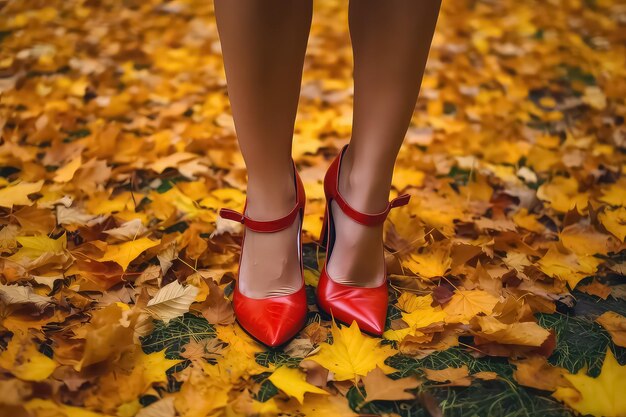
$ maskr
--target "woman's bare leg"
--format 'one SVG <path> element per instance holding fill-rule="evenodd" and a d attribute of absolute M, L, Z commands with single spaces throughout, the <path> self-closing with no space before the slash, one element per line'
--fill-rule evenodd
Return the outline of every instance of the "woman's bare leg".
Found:
<path fill-rule="evenodd" d="M 295 192 L 293 170 L 291 159 L 292 139 L 301 81 L 304 57 L 312 16 L 312 0 L 215 0 L 215 11 L 225 68 L 228 92 L 233 114 L 238 141 L 246 164 L 248 175 L 247 198 L 247 215 L 256 220 L 272 220 L 286 215 L 295 206 Z M 256 298 L 287 294 L 301 288 L 300 267 L 297 251 L 299 216 L 290 228 L 274 233 L 258 233 L 247 229 L 239 277 L 240 290 L 245 295 Z"/>
<path fill-rule="evenodd" d="M 354 80 L 355 86 L 353 128 L 351 142 L 343 159 L 339 182 L 339 191 L 355 209 L 368 213 L 380 212 L 385 209 L 388 200 L 395 160 L 409 125 L 418 95 L 425 65 L 438 15 L 440 0 L 351 0 L 349 6 L 349 22 L 354 58 Z M 331 277 L 337 282 L 368 287 L 382 284 L 384 263 L 382 244 L 382 226 L 374 227 L 360 225 L 343 214 L 334 201 L 331 206 L 337 232 L 332 256 L 327 266 Z"/>

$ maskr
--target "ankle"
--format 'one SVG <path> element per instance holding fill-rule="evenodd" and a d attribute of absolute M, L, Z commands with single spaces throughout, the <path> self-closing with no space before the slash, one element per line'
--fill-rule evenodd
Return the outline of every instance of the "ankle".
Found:
<path fill-rule="evenodd" d="M 367 167 L 355 162 L 353 155 L 348 147 L 341 161 L 341 169 L 339 173 L 338 186 L 340 193 L 348 203 L 357 210 L 367 213 L 374 213 L 382 211 L 387 207 L 391 182 L 390 176 L 371 166 Z"/>
<path fill-rule="evenodd" d="M 296 188 L 294 184 L 294 174 L 292 170 L 281 178 L 272 179 L 262 178 L 258 180 L 255 178 L 250 178 L 247 186 L 247 200 L 246 215 L 256 220 L 272 220 L 283 216 L 289 213 L 295 205 L 297 199 Z"/>

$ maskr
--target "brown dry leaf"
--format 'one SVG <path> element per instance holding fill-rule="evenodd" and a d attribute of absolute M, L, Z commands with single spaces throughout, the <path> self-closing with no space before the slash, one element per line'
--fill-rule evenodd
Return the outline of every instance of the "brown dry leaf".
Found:
<path fill-rule="evenodd" d="M 612 290 L 610 286 L 600 283 L 598 280 L 594 279 L 592 283 L 587 285 L 579 286 L 576 288 L 580 291 L 588 294 L 597 296 L 605 300 L 606 300 L 611 293 Z"/>
<path fill-rule="evenodd" d="M 120 359 L 122 355 L 134 350 L 133 338 L 134 328 L 140 312 L 122 303 L 114 303 L 93 313 L 90 322 L 75 331 L 77 338 L 85 340 L 81 356 L 74 366 L 75 370 L 79 371 L 87 366 L 105 361 L 115 362 Z"/>
<path fill-rule="evenodd" d="M 422 382 L 412 377 L 407 377 L 395 380 L 388 377 L 385 374 L 379 367 L 377 367 L 368 373 L 363 379 L 364 386 L 367 393 L 365 401 L 386 400 L 396 401 L 401 400 L 409 400 L 415 398 L 415 394 L 408 392 L 405 390 L 417 388 Z"/>
<path fill-rule="evenodd" d="M 626 317 L 619 314 L 611 311 L 607 311 L 597 318 L 596 321 L 606 329 L 609 333 L 613 341 L 617 346 L 626 347 Z"/>
<path fill-rule="evenodd" d="M 137 400 L 137 398 L 149 391 L 153 384 L 162 384 L 167 382 L 168 378 L 166 371 L 181 362 L 181 360 L 165 359 L 165 350 L 148 354 L 144 353 L 140 346 L 134 344 L 134 350 L 121 361 L 115 364 L 109 372 L 99 378 L 97 385 L 91 387 L 91 394 L 85 404 L 89 407 L 97 407 L 108 411 L 112 411 L 119 407 L 129 406 Z"/>
<path fill-rule="evenodd" d="M 211 279 L 204 279 L 209 288 L 209 293 L 206 299 L 202 303 L 194 305 L 193 308 L 201 313 L 203 317 L 205 317 L 209 323 L 214 324 L 227 325 L 233 323 L 235 319 L 234 313 L 231 302 L 224 296 L 224 291 Z"/>
<path fill-rule="evenodd" d="M 572 385 L 563 377 L 569 372 L 562 368 L 553 366 L 548 363 L 546 358 L 542 356 L 532 356 L 525 359 L 512 362 L 516 369 L 513 375 L 516 381 L 521 385 L 548 391 L 553 391 L 558 387 L 568 387 Z"/>
<path fill-rule="evenodd" d="M 458 368 L 450 367 L 441 370 L 423 369 L 426 378 L 432 381 L 444 383 L 447 382 L 446 386 L 467 386 L 471 385 L 471 377 L 469 377 L 469 371 L 468 366 L 464 365 Z"/>
<path fill-rule="evenodd" d="M 196 286 L 190 285 L 184 286 L 177 281 L 174 281 L 161 288 L 147 304 L 146 311 L 155 318 L 167 322 L 188 312 L 190 305 L 194 302 L 199 290 Z"/>
<path fill-rule="evenodd" d="M 484 339 L 502 344 L 506 344 L 538 347 L 542 345 L 550 335 L 549 331 L 533 322 L 517 322 L 510 324 L 506 324 L 493 317 L 486 316 L 476 317 L 474 321 L 481 329 L 476 333 Z"/>
<path fill-rule="evenodd" d="M 328 379 L 329 371 L 325 368 L 316 362 L 306 359 L 301 361 L 299 365 L 302 369 L 306 370 L 306 381 L 311 384 L 322 388 L 326 387 Z"/>
<path fill-rule="evenodd" d="M 472 377 L 484 380 L 494 380 L 498 378 L 498 374 L 496 372 L 486 371 L 482 371 L 474 374 L 472 374 Z"/>
<path fill-rule="evenodd" d="M 211 360 L 216 360 L 222 357 L 225 344 L 217 338 L 206 338 L 199 340 L 192 340 L 188 343 L 182 346 L 180 356 L 193 361 L 202 359 Z"/>

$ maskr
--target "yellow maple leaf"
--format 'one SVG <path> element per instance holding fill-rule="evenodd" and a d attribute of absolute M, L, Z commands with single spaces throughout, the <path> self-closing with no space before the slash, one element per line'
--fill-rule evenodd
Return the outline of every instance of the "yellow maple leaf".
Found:
<path fill-rule="evenodd" d="M 608 235 L 597 232 L 593 226 L 587 225 L 582 225 L 578 223 L 565 227 L 559 234 L 560 239 L 564 247 L 579 255 L 588 255 L 601 254 L 606 255 L 610 250 L 610 240 Z"/>
<path fill-rule="evenodd" d="M 423 336 L 425 334 L 409 327 L 398 329 L 399 330 L 389 329 L 383 332 L 383 337 L 388 340 L 401 341 L 410 334 L 415 335 Z"/>
<path fill-rule="evenodd" d="M 620 207 L 613 210 L 608 209 L 602 212 L 598 215 L 598 219 L 606 229 L 616 237 L 622 241 L 626 240 L 626 207 Z"/>
<path fill-rule="evenodd" d="M 401 191 L 408 187 L 421 187 L 423 184 L 425 176 L 424 172 L 414 169 L 408 169 L 399 167 L 395 170 L 393 174 L 392 185 L 397 189 L 395 190 Z"/>
<path fill-rule="evenodd" d="M 522 228 L 538 233 L 543 233 L 545 229 L 544 225 L 538 221 L 536 215 L 530 214 L 526 208 L 522 208 L 514 214 L 512 218 L 516 225 Z"/>
<path fill-rule="evenodd" d="M 233 385 L 241 378 L 249 378 L 250 376 L 273 370 L 274 365 L 270 364 L 267 368 L 257 363 L 254 356 L 251 357 L 244 352 L 230 345 L 228 348 L 221 352 L 222 356 L 215 365 L 208 364 L 204 364 L 204 372 L 216 381 L 220 381 L 224 385 Z"/>
<path fill-rule="evenodd" d="M 410 270 L 421 278 L 429 279 L 442 276 L 447 272 L 451 265 L 452 260 L 450 256 L 449 240 L 444 244 L 433 244 L 428 247 L 421 253 L 411 253 L 409 257 L 401 263 Z"/>
<path fill-rule="evenodd" d="M 481 290 L 457 290 L 449 302 L 445 306 L 443 310 L 446 314 L 445 321 L 449 323 L 469 323 L 469 320 L 481 313 L 490 314 L 498 302 L 497 298 L 485 291 Z"/>
<path fill-rule="evenodd" d="M 559 212 L 565 213 L 576 207 L 580 210 L 586 208 L 589 197 L 588 193 L 579 193 L 578 190 L 579 185 L 577 180 L 572 177 L 568 178 L 560 176 L 556 176 L 549 182 L 545 183 L 537 189 L 537 197 L 542 200 L 548 202 L 553 209 Z"/>
<path fill-rule="evenodd" d="M 216 326 L 216 331 L 218 339 L 228 343 L 231 348 L 243 353 L 250 358 L 254 358 L 255 354 L 264 351 L 260 344 L 253 339 L 236 323 L 229 326 Z"/>
<path fill-rule="evenodd" d="M 502 323 L 496 318 L 489 316 L 476 317 L 477 322 L 481 329 L 478 335 L 485 339 L 502 344 L 509 344 L 540 347 L 550 334 L 550 332 L 536 323 L 532 322 L 517 322 L 509 324 Z"/>
<path fill-rule="evenodd" d="M 276 387 L 286 393 L 286 394 L 295 398 L 302 404 L 304 400 L 304 394 L 308 392 L 309 393 L 328 395 L 329 393 L 318 387 L 306 382 L 306 374 L 299 369 L 295 368 L 289 368 L 285 366 L 281 366 L 268 378 Z"/>
<path fill-rule="evenodd" d="M 125 272 L 130 263 L 146 250 L 160 244 L 160 239 L 156 241 L 153 241 L 145 237 L 136 240 L 114 245 L 108 245 L 105 253 L 99 260 L 100 262 L 113 261 L 121 266 Z"/>
<path fill-rule="evenodd" d="M 332 326 L 333 344 L 324 343 L 320 344 L 320 351 L 315 355 L 307 358 L 318 363 L 333 373 L 335 380 L 339 381 L 353 379 L 366 375 L 377 366 L 389 373 L 394 369 L 384 364 L 384 360 L 398 352 L 386 345 L 379 345 L 379 340 L 362 334 L 355 320 L 352 325 L 339 327 L 333 322 Z"/>
<path fill-rule="evenodd" d="M 15 205 L 31 205 L 32 203 L 28 196 L 28 195 L 39 192 L 44 184 L 43 179 L 34 183 L 31 183 L 23 181 L 18 183 L 14 183 L 0 190 L 0 207 L 12 208 Z"/>
<path fill-rule="evenodd" d="M 22 246 L 19 250 L 8 259 L 17 260 L 25 258 L 30 259 L 35 259 L 45 254 L 55 254 L 64 252 L 67 246 L 67 237 L 65 233 L 55 240 L 45 235 L 33 236 L 20 236 L 16 237 L 16 241 Z"/>
<path fill-rule="evenodd" d="M 182 417 L 215 417 L 224 415 L 223 408 L 228 404 L 228 393 L 231 388 L 231 384 L 226 384 L 205 374 L 202 368 L 192 365 L 186 371 L 187 376 L 179 392 L 175 393 L 175 408 Z"/>
<path fill-rule="evenodd" d="M 438 229 L 448 236 L 454 235 L 455 220 L 464 218 L 462 207 L 464 206 L 462 201 L 453 194 L 443 195 L 433 192 L 423 192 L 412 197 L 408 205 L 408 211 L 412 214 L 416 215 L 421 221 Z"/>
<path fill-rule="evenodd" d="M 101 377 L 95 391 L 96 395 L 89 399 L 87 403 L 95 408 L 104 400 L 106 410 L 116 407 L 118 411 L 125 409 L 132 411 L 139 396 L 148 391 L 153 384 L 167 382 L 167 370 L 183 361 L 181 360 L 165 359 L 165 349 L 148 354 L 144 353 L 140 346 L 134 344 L 134 349 L 125 359 L 132 368 L 128 371 L 116 363 L 111 371 Z"/>
<path fill-rule="evenodd" d="M 133 369 L 127 381 L 134 382 L 136 386 L 136 392 L 143 393 L 151 384 L 159 382 L 166 382 L 167 378 L 166 371 L 183 360 L 171 359 L 165 358 L 165 349 L 148 354 L 143 353 L 143 349 L 137 349 L 136 351 Z"/>
<path fill-rule="evenodd" d="M 69 182 L 74 176 L 77 170 L 81 167 L 82 163 L 82 159 L 80 155 L 79 155 L 64 166 L 57 170 L 53 179 L 55 182 L 62 183 Z"/>
<path fill-rule="evenodd" d="M 102 214 L 110 214 L 116 212 L 120 212 L 133 207 L 133 195 L 129 192 L 123 192 L 112 197 L 107 193 L 95 193 L 90 199 L 86 201 L 86 207 L 89 213 L 97 215 Z"/>
<path fill-rule="evenodd" d="M 485 175 L 475 175 L 475 177 L 464 186 L 460 190 L 462 196 L 469 200 L 483 201 L 488 202 L 491 198 L 493 193 L 493 189 Z M 502 148 L 498 148 L 494 155 L 503 156 Z M 513 158 L 517 161 L 520 157 L 516 155 Z M 506 147 L 512 150 L 515 149 L 512 147 Z"/>
<path fill-rule="evenodd" d="M 397 299 L 397 304 L 400 309 L 408 313 L 411 313 L 419 309 L 429 308 L 433 301 L 432 295 L 420 296 L 407 292 L 403 292 Z"/>
<path fill-rule="evenodd" d="M 558 387 L 552 395 L 580 413 L 584 415 L 590 414 L 594 416 L 617 417 L 626 415 L 626 397 L 623 392 L 623 384 L 626 379 L 626 365 L 621 367 L 608 347 L 600 374 L 596 379 L 586 374 L 586 369 L 582 369 L 576 374 L 565 374 L 564 377 L 576 388 Z"/>
<path fill-rule="evenodd" d="M 619 206 L 623 207 L 626 206 L 626 179 L 622 178 L 621 180 L 611 185 L 604 190 L 602 197 L 599 198 L 600 201 L 607 203 L 613 206 Z"/>
<path fill-rule="evenodd" d="M 414 299 L 410 302 L 404 305 L 408 306 L 412 311 L 408 313 L 402 313 L 402 318 L 409 326 L 413 330 L 417 330 L 438 322 L 443 322 L 446 315 L 443 311 L 440 306 L 432 307 L 433 299 L 431 294 L 419 297 L 413 295 Z"/>
<path fill-rule="evenodd" d="M 0 355 L 0 367 L 4 368 L 20 379 L 27 381 L 42 381 L 48 378 L 56 368 L 57 363 L 53 360 L 39 352 L 36 345 L 30 337 L 24 332 L 16 332 L 8 344 L 7 348 Z"/>
<path fill-rule="evenodd" d="M 575 288 L 579 281 L 586 277 L 595 273 L 598 266 L 602 260 L 593 256 L 580 256 L 573 253 L 564 253 L 560 251 L 553 245 L 544 256 L 537 263 L 540 269 L 549 276 L 554 277 L 567 282 L 572 289 Z"/>

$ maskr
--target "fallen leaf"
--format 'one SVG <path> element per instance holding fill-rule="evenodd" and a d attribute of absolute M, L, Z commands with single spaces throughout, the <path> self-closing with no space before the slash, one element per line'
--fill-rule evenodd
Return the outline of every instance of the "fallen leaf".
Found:
<path fill-rule="evenodd" d="M 6 285 L 0 284 L 0 299 L 8 305 L 17 304 L 32 304 L 41 310 L 53 303 L 53 299 L 49 297 L 39 295 L 33 291 L 32 287 L 16 285 Z"/>
<path fill-rule="evenodd" d="M 590 414 L 596 416 L 621 416 L 626 415 L 626 397 L 623 393 L 623 382 L 626 378 L 626 366 L 620 366 L 608 347 L 600 374 L 597 378 L 586 376 L 586 369 L 582 369 L 576 374 L 567 374 L 563 376 L 573 385 L 573 388 L 563 387 L 558 387 L 552 396 L 563 402 L 581 414 Z"/>
<path fill-rule="evenodd" d="M 611 311 L 607 311 L 594 320 L 604 327 L 611 336 L 614 344 L 622 347 L 626 347 L 626 317 L 619 314 Z"/>
<path fill-rule="evenodd" d="M 364 386 L 367 394 L 366 401 L 385 400 L 393 401 L 408 400 L 414 399 L 416 395 L 405 390 L 417 388 L 422 382 L 412 377 L 407 377 L 394 380 L 386 376 L 378 366 L 366 375 L 363 379 Z"/>
<path fill-rule="evenodd" d="M 579 286 L 576 288 L 580 291 L 588 294 L 597 296 L 605 300 L 606 300 L 611 293 L 611 287 L 607 285 L 601 283 L 595 279 L 594 279 L 592 283 L 587 285 Z"/>
<path fill-rule="evenodd" d="M 295 398 L 302 404 L 304 401 L 304 393 L 310 393 L 327 395 L 329 393 L 307 382 L 305 373 L 296 368 L 290 368 L 283 366 L 276 369 L 268 378 L 276 387 L 286 393 L 286 394 Z"/>
<path fill-rule="evenodd" d="M 194 306 L 194 309 L 198 310 L 205 317 L 209 323 L 214 324 L 226 325 L 234 322 L 235 318 L 233 308 L 231 303 L 228 299 L 224 297 L 224 291 L 211 279 L 206 279 L 205 281 L 209 287 L 209 293 L 205 301 Z"/>
<path fill-rule="evenodd" d="M 391 347 L 379 345 L 379 340 L 362 334 L 355 320 L 350 327 L 344 326 L 340 328 L 333 322 L 332 326 L 333 344 L 324 343 L 320 344 L 320 351 L 316 354 L 307 358 L 320 364 L 334 374 L 334 380 L 340 381 L 352 379 L 356 379 L 360 376 L 364 376 L 378 366 L 384 371 L 388 373 L 394 370 L 383 363 L 385 359 L 396 353 Z"/>
<path fill-rule="evenodd" d="M 626 241 L 626 207 L 619 207 L 615 209 L 607 209 L 602 212 L 598 214 L 598 219 L 607 230 L 621 241 Z"/>
<path fill-rule="evenodd" d="M 525 359 L 512 362 L 516 369 L 513 374 L 516 381 L 521 385 L 548 391 L 553 391 L 560 387 L 572 386 L 564 376 L 569 372 L 562 368 L 549 364 L 544 356 L 532 356 Z"/>
<path fill-rule="evenodd" d="M 479 290 L 457 290 L 451 299 L 443 308 L 446 315 L 445 321 L 449 323 L 457 323 L 455 322 L 468 323 L 474 317 L 479 314 L 490 314 L 498 302 L 498 299 L 485 291 Z"/>
<path fill-rule="evenodd" d="M 134 416 L 136 417 L 175 417 L 174 396 L 170 396 L 158 400 L 143 408 Z"/>
<path fill-rule="evenodd" d="M 475 322 L 480 326 L 480 330 L 476 333 L 484 339 L 503 344 L 507 344 L 540 347 L 546 339 L 550 336 L 550 332 L 546 329 L 533 322 L 517 322 L 509 324 L 502 323 L 498 319 L 488 316 L 475 317 Z"/>
<path fill-rule="evenodd" d="M 153 241 L 146 237 L 115 245 L 108 245 L 104 254 L 99 260 L 101 262 L 113 261 L 122 267 L 124 271 L 126 271 L 130 263 L 146 250 L 159 245 L 160 241 L 161 240 Z"/>
<path fill-rule="evenodd" d="M 14 205 L 29 205 L 33 203 L 27 196 L 39 192 L 44 184 L 43 180 L 32 183 L 26 182 L 24 181 L 12 184 L 4 188 L 0 189 L 0 207 L 13 208 Z"/>
<path fill-rule="evenodd" d="M 469 386 L 471 383 L 471 379 L 469 376 L 469 370 L 466 364 L 458 368 L 450 367 L 441 370 L 427 369 L 423 369 L 426 378 L 432 381 L 444 383 L 449 382 L 448 386 Z"/>
<path fill-rule="evenodd" d="M 38 347 L 27 334 L 18 332 L 14 334 L 5 350 L 0 353 L 0 367 L 5 369 L 18 378 L 25 381 L 44 381 L 50 376 L 57 366 L 56 362 L 45 355 L 39 352 Z"/>
<path fill-rule="evenodd" d="M 189 307 L 193 303 L 198 292 L 198 288 L 191 285 L 184 286 L 177 281 L 173 281 L 160 289 L 148 303 L 145 310 L 155 318 L 166 323 L 175 318 L 181 316 L 189 311 Z"/>

